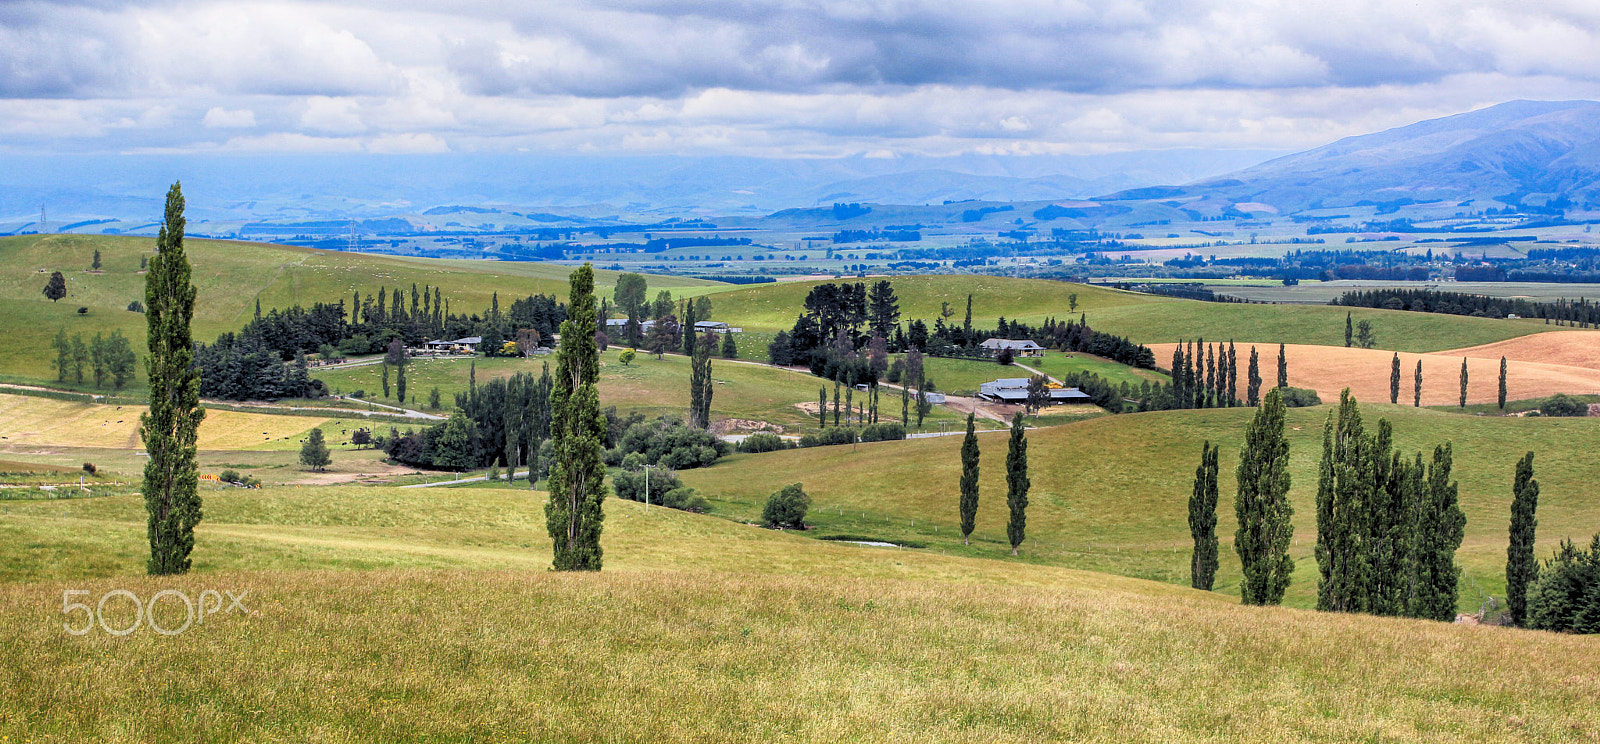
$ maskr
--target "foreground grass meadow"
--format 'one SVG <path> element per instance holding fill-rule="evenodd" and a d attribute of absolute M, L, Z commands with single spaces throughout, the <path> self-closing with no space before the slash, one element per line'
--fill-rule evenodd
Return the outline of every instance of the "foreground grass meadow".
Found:
<path fill-rule="evenodd" d="M 711 518 L 608 501 L 606 573 L 550 574 L 538 493 L 513 488 L 430 491 L 347 487 L 219 494 L 208 500 L 194 572 L 181 578 L 142 577 L 142 506 L 135 496 L 14 504 L 0 520 L 9 581 L 0 585 L 0 735 L 17 742 L 93 741 L 1016 741 L 1595 741 L 1600 733 L 1600 647 L 1590 638 L 1237 605 L 1222 596 L 1142 580 L 1020 563 L 830 544 Z M 196 596 L 205 589 L 245 592 L 242 611 L 220 612 L 180 634 L 70 635 L 62 628 L 62 591 L 86 590 L 91 601 L 119 588 L 146 599 L 169 587 Z M 167 629 L 183 625 L 182 604 L 168 600 L 155 615 Z M 118 599 L 103 614 L 112 629 L 131 624 L 131 608 Z M 79 557 L 30 553 L 29 546 L 64 543 Z M 52 569 L 19 572 L 18 559 Z M 107 563 L 85 563 L 85 555 L 113 555 Z"/>

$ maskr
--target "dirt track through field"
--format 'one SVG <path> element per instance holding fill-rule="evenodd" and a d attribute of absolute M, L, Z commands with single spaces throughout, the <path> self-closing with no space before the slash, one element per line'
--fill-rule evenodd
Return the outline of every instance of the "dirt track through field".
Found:
<path fill-rule="evenodd" d="M 1600 331 L 1580 330 L 1576 331 L 1554 331 L 1534 334 L 1500 342 L 1439 353 L 1449 355 L 1497 359 L 1504 356 L 1511 360 L 1561 365 L 1600 370 Z"/>
<path fill-rule="evenodd" d="M 1308 345 L 1286 345 L 1289 385 L 1316 390 L 1324 402 L 1336 402 L 1341 389 L 1349 387 L 1360 402 L 1389 402 L 1393 351 Z M 1461 351 L 1423 354 L 1399 353 L 1401 363 L 1400 404 L 1412 404 L 1414 375 L 1418 359 L 1423 363 L 1422 406 L 1458 404 L 1462 358 L 1466 356 L 1469 376 L 1468 403 L 1495 403 L 1498 393 L 1499 355 L 1474 357 Z M 1600 368 L 1515 360 L 1508 355 L 1508 401 L 1545 397 L 1555 393 L 1582 394 L 1600 393 Z M 1263 389 L 1276 385 L 1278 344 L 1257 344 Z M 1239 354 L 1237 392 L 1239 399 L 1245 399 L 1250 343 L 1235 343 Z M 1175 344 L 1156 344 L 1151 346 L 1161 367 L 1170 366 Z"/>

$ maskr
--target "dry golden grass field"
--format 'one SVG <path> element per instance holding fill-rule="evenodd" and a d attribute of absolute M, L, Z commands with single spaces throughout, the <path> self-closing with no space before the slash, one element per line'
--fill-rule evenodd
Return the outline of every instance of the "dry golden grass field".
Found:
<path fill-rule="evenodd" d="M 1459 349 L 1442 353 L 1448 355 L 1498 359 L 1502 356 L 1512 360 L 1569 366 L 1600 370 L 1600 331 L 1553 331 L 1529 335 L 1495 343 Z"/>
<path fill-rule="evenodd" d="M 1392 358 L 1396 352 L 1386 350 L 1290 344 L 1285 348 L 1289 385 L 1316 390 L 1325 402 L 1337 401 L 1340 390 L 1349 387 L 1358 400 L 1365 402 L 1389 402 Z M 1419 359 L 1423 365 L 1422 406 L 1458 405 L 1462 357 L 1468 357 L 1468 404 L 1496 402 L 1498 394 L 1499 356 L 1471 355 L 1459 351 L 1422 354 L 1400 352 L 1401 368 L 1400 403 L 1412 404 L 1414 370 Z M 1600 367 L 1595 368 L 1519 360 L 1508 358 L 1508 401 L 1547 397 L 1555 393 L 1580 394 L 1600 394 Z M 1260 372 L 1264 387 L 1276 384 L 1278 344 L 1255 344 L 1260 356 Z M 1237 384 L 1240 398 L 1244 398 L 1250 343 L 1235 342 L 1240 357 Z M 1151 344 L 1161 367 L 1170 366 L 1175 344 Z M 1565 350 L 1580 345 L 1580 340 L 1568 338 L 1552 343 Z M 1525 339 L 1516 339 L 1503 344 L 1521 344 Z M 1600 340 L 1600 333 L 1589 337 Z"/>
<path fill-rule="evenodd" d="M 146 407 L 133 405 L 105 405 L 0 394 L 0 442 L 21 442 L 30 444 L 96 448 L 142 449 L 138 421 Z M 285 439 L 293 439 L 328 420 L 323 418 L 261 414 L 209 409 L 199 429 L 199 446 L 204 449 L 219 450 L 243 449 Z"/>

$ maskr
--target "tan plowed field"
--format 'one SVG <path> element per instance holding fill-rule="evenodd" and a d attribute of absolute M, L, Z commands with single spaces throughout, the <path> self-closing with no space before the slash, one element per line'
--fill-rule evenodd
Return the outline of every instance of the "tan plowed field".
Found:
<path fill-rule="evenodd" d="M 87 447 L 143 449 L 138 431 L 139 418 L 146 408 L 132 405 L 114 406 L 0 394 L 0 442 Z M 288 437 L 295 437 L 324 422 L 323 418 L 258 414 L 219 410 L 209 410 L 199 429 L 199 448 L 204 449 L 243 449 Z"/>
<path fill-rule="evenodd" d="M 1336 401 L 1342 388 L 1349 387 L 1360 402 L 1389 402 L 1392 351 L 1309 345 L 1287 345 L 1286 350 L 1289 385 L 1316 390 L 1325 402 Z M 1559 392 L 1571 394 L 1600 394 L 1600 369 L 1508 359 L 1508 400 L 1539 398 Z M 1413 399 L 1414 372 L 1419 358 L 1423 367 L 1422 406 L 1458 404 L 1462 353 L 1413 354 L 1401 352 L 1400 402 L 1409 405 Z M 1492 357 L 1468 357 L 1468 403 L 1494 403 L 1498 395 L 1499 355 Z M 1265 388 L 1276 384 L 1278 344 L 1259 344 L 1260 372 Z M 1235 344 L 1239 354 L 1237 393 L 1242 400 L 1245 396 L 1250 344 Z M 1156 344 L 1151 346 L 1161 367 L 1170 366 L 1175 344 Z"/>
<path fill-rule="evenodd" d="M 1497 360 L 1502 356 L 1512 360 L 1553 364 L 1600 370 L 1600 331 L 1588 330 L 1556 331 L 1533 334 L 1500 342 L 1439 353 L 1478 358 L 1491 358 Z"/>

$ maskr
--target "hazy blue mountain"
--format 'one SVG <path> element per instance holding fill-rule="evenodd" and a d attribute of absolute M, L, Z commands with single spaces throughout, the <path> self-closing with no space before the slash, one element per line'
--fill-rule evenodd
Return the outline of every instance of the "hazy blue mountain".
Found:
<path fill-rule="evenodd" d="M 582 157 L 515 154 L 373 155 L 0 156 L 0 232 L 31 228 L 44 204 L 52 227 L 93 219 L 120 218 L 122 229 L 159 217 L 161 199 L 173 180 L 183 181 L 191 222 L 216 221 L 364 219 L 395 215 L 416 215 L 438 206 L 465 206 L 638 220 L 695 215 L 761 215 L 788 208 L 827 205 L 835 201 L 916 204 L 969 200 L 1017 201 L 1074 198 L 1155 183 L 1184 182 L 1242 168 L 1280 152 L 1175 150 L 1080 156 L 1000 156 L 777 159 L 723 156 Z"/>
<path fill-rule="evenodd" d="M 1337 208 L 1363 201 L 1392 203 L 1408 199 L 1420 202 L 1479 200 L 1475 208 L 1497 206 L 1492 201 L 1538 207 L 1565 199 L 1579 207 L 1600 207 L 1600 103 L 1589 101 L 1513 101 L 1476 111 L 1422 122 L 1377 133 L 1347 138 L 1323 147 L 1271 160 L 1236 172 L 1191 183 L 1183 188 L 1185 194 L 1225 197 L 1240 202 L 1264 202 L 1287 212 L 1318 207 Z"/>

